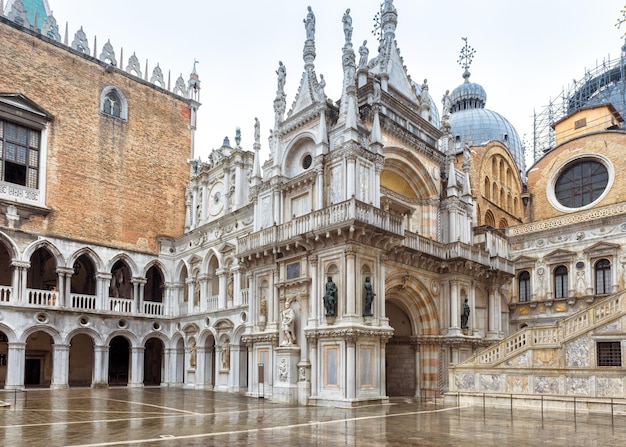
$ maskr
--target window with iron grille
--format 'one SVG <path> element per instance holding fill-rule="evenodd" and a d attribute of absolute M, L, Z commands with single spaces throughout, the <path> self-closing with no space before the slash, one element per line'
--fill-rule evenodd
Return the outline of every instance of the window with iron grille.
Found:
<path fill-rule="evenodd" d="M 565 168 L 556 181 L 554 188 L 554 194 L 559 203 L 565 207 L 570 208 L 578 208 L 591 204 L 601 196 L 607 188 L 609 180 L 609 174 L 605 165 L 599 161 L 592 159 L 583 159 L 572 162 Z"/>
<path fill-rule="evenodd" d="M 41 135 L 39 130 L 33 129 L 8 121 L 0 119 L 0 180 L 6 182 L 20 185 L 36 189 L 38 188 L 40 147 Z"/>
<path fill-rule="evenodd" d="M 597 342 L 597 366 L 622 366 L 621 349 L 621 342 L 617 341 L 612 341 L 608 342 Z"/>

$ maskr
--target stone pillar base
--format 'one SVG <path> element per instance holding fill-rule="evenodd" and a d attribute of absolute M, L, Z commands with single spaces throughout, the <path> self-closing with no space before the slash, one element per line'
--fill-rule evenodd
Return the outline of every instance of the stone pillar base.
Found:
<path fill-rule="evenodd" d="M 295 346 L 276 347 L 276 372 L 272 396 L 272 400 L 285 403 L 294 404 L 298 403 L 299 386 L 298 385 L 298 363 L 300 359 L 300 348 Z"/>

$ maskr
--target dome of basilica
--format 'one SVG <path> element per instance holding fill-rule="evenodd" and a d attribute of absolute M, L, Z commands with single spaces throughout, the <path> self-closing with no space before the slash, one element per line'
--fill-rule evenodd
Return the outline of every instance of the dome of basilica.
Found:
<path fill-rule="evenodd" d="M 509 150 L 521 172 L 525 171 L 524 149 L 518 134 L 516 130 L 506 118 L 494 111 L 485 108 L 487 94 L 481 85 L 469 82 L 469 71 L 464 74 L 465 82 L 456 88 L 450 95 L 450 115 L 449 120 L 456 147 L 462 147 L 466 142 L 471 145 L 480 145 L 492 141 L 502 142 Z"/>

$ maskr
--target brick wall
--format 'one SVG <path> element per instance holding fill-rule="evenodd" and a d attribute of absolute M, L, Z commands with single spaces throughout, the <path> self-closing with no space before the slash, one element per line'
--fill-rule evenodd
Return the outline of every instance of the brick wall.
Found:
<path fill-rule="evenodd" d="M 120 72 L 106 73 L 101 63 L 16 28 L 0 20 L 0 92 L 21 93 L 55 117 L 49 127 L 47 169 L 47 184 L 46 204 L 51 210 L 46 218 L 34 218 L 21 224 L 21 230 L 64 236 L 107 245 L 155 251 L 157 235 L 177 236 L 183 233 L 185 211 L 184 194 L 188 171 L 187 160 L 190 154 L 189 108 L 182 99 L 146 84 Z M 117 87 L 128 101 L 128 122 L 123 122 L 100 114 L 100 93 L 109 85 Z"/>

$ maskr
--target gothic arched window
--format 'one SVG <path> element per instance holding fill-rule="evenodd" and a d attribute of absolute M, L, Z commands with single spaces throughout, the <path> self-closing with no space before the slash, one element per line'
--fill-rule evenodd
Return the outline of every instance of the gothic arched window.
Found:
<path fill-rule="evenodd" d="M 101 92 L 100 110 L 103 114 L 124 120 L 128 120 L 128 107 L 126 99 L 119 89 L 112 86 L 108 86 Z"/>

